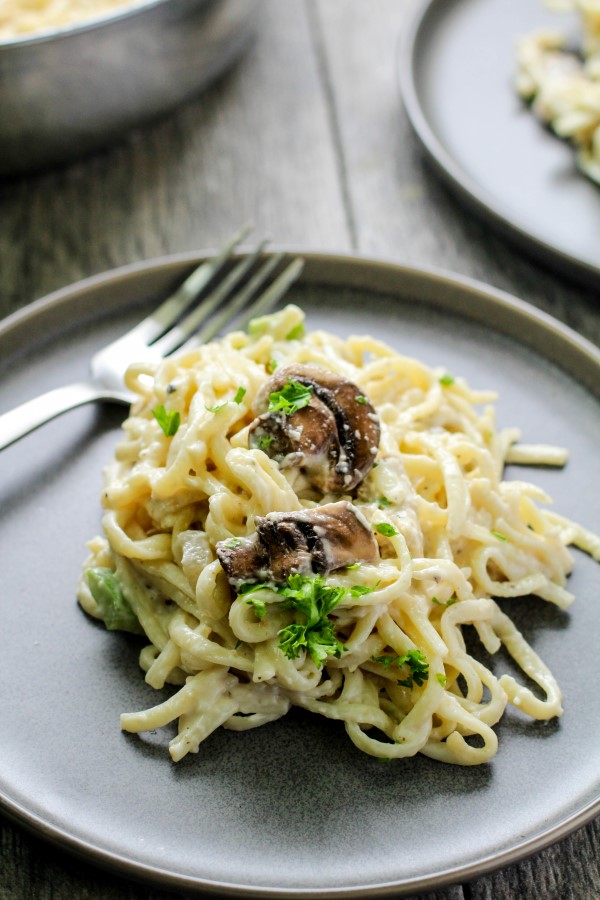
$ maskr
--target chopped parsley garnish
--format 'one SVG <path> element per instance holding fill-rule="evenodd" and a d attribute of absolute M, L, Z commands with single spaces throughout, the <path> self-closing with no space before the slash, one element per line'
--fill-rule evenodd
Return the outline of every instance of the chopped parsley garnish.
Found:
<path fill-rule="evenodd" d="M 290 416 L 302 408 L 306 407 L 310 402 L 312 395 L 313 388 L 293 380 L 288 380 L 288 383 L 279 391 L 271 393 L 269 397 L 269 411 L 283 411 L 285 415 Z"/>
<path fill-rule="evenodd" d="M 399 533 L 393 526 L 387 523 L 380 523 L 376 525 L 376 531 L 380 534 L 387 537 L 392 537 L 398 535 Z"/>
<path fill-rule="evenodd" d="M 372 661 L 379 663 L 387 669 L 394 663 L 398 668 L 408 667 L 408 677 L 397 680 L 397 684 L 405 687 L 412 688 L 413 684 L 421 686 L 428 680 L 429 672 L 429 664 L 424 654 L 419 649 L 411 649 L 405 655 L 399 656 L 392 656 L 388 655 L 378 656 L 372 656 Z"/>
<path fill-rule="evenodd" d="M 285 338 L 285 339 L 289 341 L 303 338 L 305 335 L 305 330 L 304 323 L 300 322 L 289 331 Z"/>
<path fill-rule="evenodd" d="M 278 365 L 277 361 L 274 358 L 270 359 L 266 367 L 268 373 L 271 374 L 275 371 Z"/>
<path fill-rule="evenodd" d="M 284 597 L 282 604 L 285 608 L 296 610 L 306 617 L 306 624 L 293 624 L 279 630 L 280 646 L 287 658 L 295 659 L 304 647 L 317 667 L 321 667 L 329 655 L 340 657 L 345 646 L 336 638 L 333 625 L 328 615 L 344 598 L 347 592 L 344 587 L 332 587 L 320 576 L 312 578 L 296 574 L 289 576 L 285 585 L 276 591 Z"/>
<path fill-rule="evenodd" d="M 291 624 L 279 630 L 279 647 L 289 659 L 296 659 L 303 649 L 308 653 L 317 667 L 321 668 L 328 656 L 340 657 L 344 647 L 341 641 L 336 637 L 333 623 L 329 618 L 329 614 L 344 598 L 348 592 L 346 588 L 330 586 L 321 576 L 309 577 L 296 574 L 289 576 L 284 584 L 277 586 L 270 584 L 241 584 L 237 594 L 246 595 L 267 588 L 282 597 L 281 606 L 299 613 L 306 621 Z M 262 618 L 266 610 L 266 604 L 258 598 L 248 596 L 245 601 L 253 606 L 258 618 Z"/>
<path fill-rule="evenodd" d="M 382 496 L 377 499 L 377 505 L 381 508 L 385 508 L 391 506 L 392 504 L 390 500 L 384 496 Z"/>
<path fill-rule="evenodd" d="M 431 598 L 434 603 L 438 605 L 443 606 L 449 607 L 457 602 L 457 599 L 454 595 L 445 603 L 441 601 L 435 596 Z"/>
<path fill-rule="evenodd" d="M 269 448 L 274 439 L 273 435 L 263 434 L 258 437 L 257 442 L 257 447 L 264 452 Z"/>
<path fill-rule="evenodd" d="M 375 585 L 371 587 L 364 585 L 356 585 L 350 588 L 350 593 L 351 597 L 356 598 L 374 592 L 381 582 L 379 580 Z"/>
<path fill-rule="evenodd" d="M 446 687 L 447 679 L 445 674 L 441 673 L 436 673 L 436 679 L 444 688 Z"/>
<path fill-rule="evenodd" d="M 165 435 L 168 437 L 175 435 L 180 425 L 180 413 L 174 410 L 168 411 L 165 409 L 164 405 L 159 404 L 152 412 Z"/>
<path fill-rule="evenodd" d="M 348 565 L 345 567 L 346 571 L 353 570 L 360 568 L 360 564 L 359 562 Z"/>
<path fill-rule="evenodd" d="M 445 374 L 439 377 L 439 383 L 443 386 L 449 386 L 454 384 L 455 380 L 454 376 L 449 373 L 445 373 Z"/>
<path fill-rule="evenodd" d="M 357 395 L 355 399 L 356 399 L 356 402 L 362 405 L 366 405 L 368 402 L 368 398 L 363 395 Z"/>
<path fill-rule="evenodd" d="M 241 538 L 233 537 L 225 540 L 225 546 L 230 549 L 236 549 L 240 547 L 243 543 Z"/>
<path fill-rule="evenodd" d="M 247 389 L 241 386 L 239 386 L 233 399 L 233 403 L 240 404 L 244 397 L 247 391 Z M 216 413 L 228 405 L 229 400 L 211 407 L 205 406 L 207 411 L 212 413 Z"/>
<path fill-rule="evenodd" d="M 227 405 L 227 401 L 220 404 L 210 407 L 205 405 L 205 407 L 207 411 L 212 413 L 216 413 L 222 409 Z"/>
<path fill-rule="evenodd" d="M 257 619 L 262 620 L 266 614 L 267 610 L 266 607 L 266 603 L 262 600 L 256 597 L 251 596 L 246 598 L 246 602 L 253 607 Z"/>
<path fill-rule="evenodd" d="M 491 534 L 496 538 L 501 541 L 505 541 L 506 542 L 510 540 L 507 536 L 500 532 L 495 530 L 491 530 Z"/>

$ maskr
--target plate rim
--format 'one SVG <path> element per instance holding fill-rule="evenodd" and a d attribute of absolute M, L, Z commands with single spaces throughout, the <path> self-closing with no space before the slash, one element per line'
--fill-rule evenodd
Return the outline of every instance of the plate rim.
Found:
<path fill-rule="evenodd" d="M 481 877 L 506 866 L 514 864 L 562 840 L 600 814 L 600 794 L 580 808 L 564 817 L 552 827 L 471 863 L 444 869 L 426 876 L 412 876 L 401 881 L 369 885 L 322 889 L 306 887 L 300 889 L 236 884 L 176 874 L 98 847 L 46 819 L 34 810 L 0 792 L 0 810 L 9 819 L 32 834 L 91 864 L 120 877 L 132 878 L 140 882 L 199 893 L 207 892 L 238 897 L 267 897 L 288 900 L 293 897 L 356 898 L 399 896 L 420 891 L 443 888 L 457 882 Z M 368 276 L 376 273 L 393 284 L 393 280 L 426 282 L 431 286 L 443 284 L 467 295 L 470 300 L 477 299 L 522 321 L 523 317 L 571 348 L 576 356 L 600 372 L 600 348 L 559 320 L 529 303 L 481 281 L 438 268 L 406 266 L 388 258 L 350 253 L 315 252 L 285 246 L 272 249 L 304 257 L 308 264 L 300 280 L 309 283 L 329 283 L 311 276 L 311 267 L 333 266 L 332 284 L 340 284 L 340 278 L 345 272 Z M 86 296 L 123 280 L 135 282 L 141 276 L 163 269 L 178 270 L 213 255 L 214 249 L 165 255 L 117 267 L 74 282 L 28 304 L 0 321 L 0 344 L 10 339 L 12 333 L 30 325 L 38 318 L 69 306 L 82 307 Z M 596 389 L 583 385 L 590 392 L 600 398 L 600 389 L 596 383 Z M 437 307 L 452 312 L 451 307 L 438 302 Z M 482 321 L 480 312 L 470 317 L 473 321 Z M 374 285 L 371 290 L 382 293 L 381 286 Z M 568 375 L 574 379 L 574 373 L 567 368 Z M 561 369 L 560 360 L 553 361 Z M 238 255 L 248 252 L 242 248 Z"/>
<path fill-rule="evenodd" d="M 435 14 L 434 7 L 442 5 L 445 0 L 412 0 L 399 40 L 396 58 L 397 74 L 401 98 L 411 128 L 428 162 L 437 174 L 480 219 L 498 229 L 499 233 L 527 252 L 546 267 L 554 269 L 588 287 L 597 287 L 600 274 L 600 265 L 595 266 L 551 244 L 523 228 L 499 210 L 495 199 L 474 179 L 469 176 L 445 148 L 431 125 L 420 101 L 415 75 L 416 51 L 422 28 L 426 26 L 428 17 Z"/>

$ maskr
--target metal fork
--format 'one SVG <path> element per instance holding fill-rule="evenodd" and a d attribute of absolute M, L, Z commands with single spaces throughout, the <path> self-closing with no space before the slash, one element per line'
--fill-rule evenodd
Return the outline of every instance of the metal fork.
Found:
<path fill-rule="evenodd" d="M 241 259 L 218 282 L 217 277 L 232 257 L 234 249 L 250 230 L 246 227 L 228 243 L 216 256 L 204 262 L 188 276 L 181 286 L 152 313 L 129 331 L 101 349 L 90 359 L 90 379 L 52 390 L 0 415 L 0 450 L 52 419 L 73 408 L 96 401 L 130 404 L 133 398 L 125 389 L 123 379 L 127 367 L 131 362 L 159 361 L 172 353 L 210 340 L 238 318 L 235 325 L 243 330 L 252 318 L 270 312 L 300 274 L 304 261 L 297 257 L 264 287 L 285 257 L 285 253 L 276 253 L 259 265 L 255 265 L 267 242 L 261 242 L 254 251 Z"/>

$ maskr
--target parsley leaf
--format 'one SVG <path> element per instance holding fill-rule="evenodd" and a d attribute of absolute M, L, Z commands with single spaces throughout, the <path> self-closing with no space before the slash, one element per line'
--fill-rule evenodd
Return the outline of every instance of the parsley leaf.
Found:
<path fill-rule="evenodd" d="M 405 655 L 398 658 L 397 662 L 398 666 L 407 665 L 409 669 L 409 676 L 405 679 L 398 680 L 398 684 L 411 688 L 414 683 L 421 687 L 424 682 L 428 680 L 428 673 L 429 665 L 426 658 L 422 652 L 416 649 L 412 649 Z"/>
<path fill-rule="evenodd" d="M 227 401 L 226 401 L 222 403 L 211 407 L 205 405 L 205 407 L 207 411 L 212 413 L 216 413 L 227 405 Z"/>
<path fill-rule="evenodd" d="M 433 603 L 437 604 L 437 605 L 449 607 L 457 602 L 457 598 L 454 594 L 448 601 L 444 603 L 434 596 L 431 598 Z"/>
<path fill-rule="evenodd" d="M 180 415 L 178 411 L 167 411 L 163 405 L 159 404 L 152 412 L 162 430 L 167 437 L 173 436 L 177 431 L 180 425 Z"/>
<path fill-rule="evenodd" d="M 280 586 L 243 583 L 238 590 L 238 594 L 249 594 L 267 587 L 282 596 L 281 607 L 294 610 L 305 618 L 306 622 L 290 624 L 278 631 L 279 647 L 288 659 L 296 659 L 303 649 L 308 653 L 317 667 L 321 668 L 328 656 L 340 657 L 344 647 L 341 641 L 336 637 L 333 622 L 328 618 L 329 614 L 344 598 L 348 593 L 345 587 L 332 587 L 321 576 L 309 577 L 296 574 L 288 576 L 286 583 Z M 266 610 L 266 606 L 259 598 L 247 597 L 245 601 L 253 606 L 258 618 L 262 618 Z"/>
<path fill-rule="evenodd" d="M 436 678 L 439 683 L 445 688 L 446 687 L 447 679 L 445 674 L 441 673 L 437 672 L 439 673 L 436 673 Z"/>
<path fill-rule="evenodd" d="M 304 323 L 300 322 L 295 326 L 291 329 L 285 337 L 285 339 L 289 341 L 303 338 L 305 335 L 305 330 Z"/>
<path fill-rule="evenodd" d="M 387 523 L 380 523 L 376 525 L 376 531 L 380 534 L 387 537 L 392 537 L 400 533 L 391 525 Z"/>
<path fill-rule="evenodd" d="M 269 411 L 283 411 L 285 415 L 290 416 L 302 408 L 306 407 L 310 402 L 312 395 L 312 387 L 290 379 L 286 385 L 279 391 L 271 393 L 269 397 Z"/>
<path fill-rule="evenodd" d="M 244 397 L 247 391 L 246 388 L 240 386 L 237 391 L 233 399 L 236 404 L 240 404 Z"/>
<path fill-rule="evenodd" d="M 266 603 L 262 600 L 256 597 L 251 596 L 247 597 L 245 602 L 253 607 L 256 616 L 259 620 L 263 619 L 267 612 Z"/>
<path fill-rule="evenodd" d="M 439 382 L 442 386 L 450 386 L 455 383 L 455 378 L 450 373 L 446 373 L 438 378 Z"/>
<path fill-rule="evenodd" d="M 264 452 L 269 448 L 274 439 L 272 435 L 267 434 L 263 434 L 258 436 L 257 443 L 257 447 Z"/>
<path fill-rule="evenodd" d="M 419 649 L 411 649 L 404 655 L 395 657 L 390 655 L 374 656 L 371 657 L 372 661 L 381 664 L 387 669 L 394 663 L 399 669 L 407 665 L 409 672 L 406 678 L 397 680 L 397 684 L 411 688 L 415 684 L 422 686 L 424 682 L 428 680 L 429 671 L 429 664 L 424 654 Z"/>
<path fill-rule="evenodd" d="M 362 405 L 366 405 L 368 403 L 368 399 L 363 395 L 357 395 L 355 399 L 356 399 L 356 402 Z"/>

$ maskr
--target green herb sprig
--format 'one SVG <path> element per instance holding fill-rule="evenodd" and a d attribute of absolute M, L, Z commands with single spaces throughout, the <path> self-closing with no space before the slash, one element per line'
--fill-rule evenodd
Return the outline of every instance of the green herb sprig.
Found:
<path fill-rule="evenodd" d="M 311 400 L 313 389 L 312 387 L 293 380 L 288 380 L 288 382 L 280 391 L 272 392 L 269 396 L 269 401 L 268 410 L 275 412 L 284 412 L 286 416 L 291 416 L 300 409 L 308 406 Z"/>
<path fill-rule="evenodd" d="M 372 656 L 372 661 L 381 664 L 387 669 L 393 664 L 398 668 L 408 667 L 408 674 L 406 678 L 396 680 L 397 684 L 410 688 L 415 684 L 421 686 L 428 680 L 429 674 L 429 665 L 426 657 L 419 649 L 411 649 L 406 654 L 399 656 L 386 655 L 378 656 Z"/>
<path fill-rule="evenodd" d="M 312 577 L 295 574 L 289 576 L 284 585 L 242 583 L 238 590 L 238 594 L 246 597 L 246 602 L 252 606 L 258 618 L 262 619 L 268 610 L 262 599 L 251 595 L 266 588 L 281 596 L 280 606 L 286 609 L 294 610 L 302 615 L 306 621 L 288 625 L 278 631 L 280 649 L 290 659 L 296 659 L 303 650 L 308 653 L 317 667 L 321 668 L 328 656 L 340 657 L 345 648 L 342 642 L 336 637 L 333 623 L 329 618 L 329 614 L 348 594 L 354 599 L 374 591 L 380 582 L 373 586 L 356 585 L 348 589 L 342 586 L 335 587 L 331 585 L 321 576 Z"/>
<path fill-rule="evenodd" d="M 162 403 L 160 404 L 151 411 L 155 419 L 156 419 L 164 434 L 168 437 L 175 435 L 180 425 L 180 412 L 173 410 L 167 411 Z"/>

